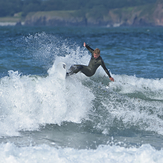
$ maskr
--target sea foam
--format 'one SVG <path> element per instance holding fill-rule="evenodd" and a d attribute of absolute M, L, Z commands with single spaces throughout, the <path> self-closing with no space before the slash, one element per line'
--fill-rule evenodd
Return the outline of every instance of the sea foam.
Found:
<path fill-rule="evenodd" d="M 35 146 L 23 147 L 18 147 L 13 144 L 9 143 L 5 143 L 7 144 L 1 144 L 0 147 L 0 152 L 1 162 L 14 163 L 20 163 L 27 162 L 25 163 L 37 162 L 42 163 L 46 162 L 51 163 L 55 162 L 60 163 L 77 163 L 75 162 L 84 163 L 97 163 L 101 162 L 108 163 L 123 163 L 121 162 L 128 163 L 162 163 L 163 161 L 163 150 L 158 151 L 149 145 L 143 145 L 139 148 L 131 147 L 133 148 L 127 148 L 116 146 L 100 146 L 95 150 L 88 149 L 78 150 L 71 148 L 56 148 L 46 145 Z"/>
<path fill-rule="evenodd" d="M 40 125 L 52 124 L 56 124 L 60 125 L 62 122 L 67 121 L 78 123 L 84 118 L 91 107 L 94 96 L 90 90 L 86 87 L 76 78 L 69 78 L 68 80 L 60 79 L 56 74 L 58 73 L 53 70 L 55 66 L 49 70 L 49 74 L 47 77 L 33 76 L 28 76 L 22 75 L 16 71 L 9 71 L 9 76 L 1 78 L 0 91 L 0 106 L 1 110 L 0 119 L 1 128 L 0 133 L 1 136 L 7 136 L 20 135 L 15 133 L 18 131 L 23 130 L 37 130 Z"/>

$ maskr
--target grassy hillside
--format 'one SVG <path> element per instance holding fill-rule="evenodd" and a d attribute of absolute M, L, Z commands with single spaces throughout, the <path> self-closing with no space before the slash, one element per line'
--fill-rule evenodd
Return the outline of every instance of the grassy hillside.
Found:
<path fill-rule="evenodd" d="M 124 2 L 124 1 L 129 2 L 128 7 L 116 8 L 110 9 L 106 9 L 106 6 L 105 6 L 101 4 L 99 6 L 99 1 L 94 1 L 94 5 L 88 10 L 88 6 L 89 6 L 91 0 L 87 4 L 87 8 L 75 10 L 64 10 L 44 11 L 40 11 L 32 12 L 28 13 L 26 17 L 22 17 L 22 12 L 18 14 L 15 14 L 14 17 L 6 17 L 0 18 L 0 22 L 3 21 L 7 22 L 8 21 L 12 21 L 10 22 L 16 21 L 16 22 L 24 19 L 26 25 L 54 25 L 52 26 L 61 25 L 67 25 L 67 26 L 71 25 L 82 26 L 80 25 L 87 26 L 93 25 L 100 26 L 120 26 L 127 25 L 131 26 L 140 25 L 156 25 L 154 24 L 161 25 L 162 23 L 163 7 L 163 3 L 152 3 L 152 1 L 149 1 L 150 3 L 144 5 L 136 6 L 132 6 L 134 2 L 138 4 L 139 0 L 123 0 L 123 3 L 119 4 L 119 6 L 123 6 Z M 114 4 L 121 1 L 117 0 L 114 0 Z M 103 2 L 107 3 L 108 1 L 102 0 L 101 3 Z M 63 0 L 59 1 L 63 3 Z M 146 2 L 145 0 L 143 1 L 140 2 Z M 110 3 L 112 0 L 109 1 Z M 74 3 L 76 2 L 75 0 Z M 98 5 L 98 10 L 97 8 Z"/>
<path fill-rule="evenodd" d="M 154 3 L 157 1 L 155 0 L 4 0 L 0 0 L 0 17 L 9 16 L 14 16 L 15 12 L 16 13 L 22 12 L 22 16 L 26 16 L 28 13 L 33 12 L 43 11 L 64 10 L 74 10 L 87 11 L 87 12 L 90 11 L 92 15 L 93 14 L 97 15 L 102 12 L 102 13 L 106 12 L 111 9 L 127 7 L 132 7 L 149 4 Z"/>

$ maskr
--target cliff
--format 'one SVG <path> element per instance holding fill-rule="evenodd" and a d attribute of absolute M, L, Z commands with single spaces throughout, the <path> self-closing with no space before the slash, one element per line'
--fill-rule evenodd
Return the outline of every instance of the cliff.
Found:
<path fill-rule="evenodd" d="M 26 16 L 25 21 L 25 25 L 33 26 L 37 25 L 50 26 L 163 26 L 163 3 L 159 2 L 154 4 L 150 4 L 143 6 L 131 7 L 127 8 L 113 9 L 109 11 L 104 15 L 97 16 L 90 13 L 91 12 L 86 12 L 84 13 L 80 11 L 58 11 L 40 12 L 36 12 L 30 13 Z"/>
<path fill-rule="evenodd" d="M 80 16 L 77 12 L 78 11 L 50 11 L 46 12 L 37 12 L 29 13 L 26 17 L 25 21 L 25 25 L 34 26 L 36 25 L 43 26 L 41 25 L 46 26 L 76 26 L 87 25 L 86 18 L 84 16 Z"/>
<path fill-rule="evenodd" d="M 114 25 L 121 26 L 163 26 L 163 3 L 156 3 L 155 5 L 151 4 L 143 6 L 134 7 L 118 9 L 111 10 L 107 16 L 105 16 L 105 19 L 108 24 L 109 27 L 109 25 L 116 26 Z"/>

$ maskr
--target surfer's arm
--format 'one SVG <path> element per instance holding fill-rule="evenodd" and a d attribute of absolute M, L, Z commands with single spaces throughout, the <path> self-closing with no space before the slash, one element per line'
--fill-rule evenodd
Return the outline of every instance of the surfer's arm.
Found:
<path fill-rule="evenodd" d="M 112 78 L 108 70 L 105 65 L 103 60 L 101 60 L 102 64 L 101 65 L 106 73 L 109 77 L 110 80 L 113 81 L 114 81 L 114 78 Z"/>
<path fill-rule="evenodd" d="M 84 47 L 86 47 L 92 54 L 93 56 L 94 49 L 93 49 L 84 42 Z"/>

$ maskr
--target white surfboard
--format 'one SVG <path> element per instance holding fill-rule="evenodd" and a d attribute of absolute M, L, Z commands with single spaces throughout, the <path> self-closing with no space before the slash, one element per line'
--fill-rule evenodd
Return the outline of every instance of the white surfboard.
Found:
<path fill-rule="evenodd" d="M 57 74 L 59 78 L 64 79 L 66 78 L 66 64 L 63 62 L 59 62 L 56 67 Z"/>

